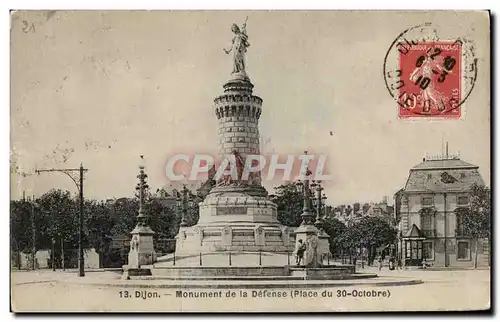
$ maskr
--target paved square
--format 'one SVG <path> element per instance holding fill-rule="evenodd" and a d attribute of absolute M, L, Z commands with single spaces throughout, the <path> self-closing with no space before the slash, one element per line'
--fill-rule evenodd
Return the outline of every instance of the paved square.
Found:
<path fill-rule="evenodd" d="M 77 277 L 75 272 L 12 272 L 12 309 L 17 312 L 38 311 L 155 311 L 163 312 L 176 311 L 278 311 L 282 312 L 297 311 L 382 311 L 404 310 L 408 311 L 488 309 L 490 305 L 490 270 L 433 271 L 411 270 L 399 271 L 377 270 L 370 267 L 363 272 L 377 272 L 382 280 L 405 278 L 421 279 L 425 282 L 419 285 L 367 287 L 322 287 L 306 289 L 303 295 L 307 296 L 307 291 L 317 291 L 318 297 L 313 300 L 304 300 L 308 297 L 280 298 L 258 297 L 260 290 L 245 289 L 230 289 L 237 295 L 233 298 L 176 298 L 177 289 L 167 289 L 155 286 L 166 282 L 160 280 L 152 281 L 149 288 L 105 286 L 98 286 L 84 283 L 96 282 L 113 284 L 120 280 L 120 274 L 113 272 L 88 272 L 84 278 Z M 358 296 L 372 290 L 389 292 L 390 296 Z M 240 292 L 247 291 L 248 298 L 240 298 Z M 195 292 L 197 289 L 185 289 L 181 291 Z M 278 291 L 292 292 L 289 288 Z M 329 294 L 328 298 L 321 296 L 322 293 Z"/>

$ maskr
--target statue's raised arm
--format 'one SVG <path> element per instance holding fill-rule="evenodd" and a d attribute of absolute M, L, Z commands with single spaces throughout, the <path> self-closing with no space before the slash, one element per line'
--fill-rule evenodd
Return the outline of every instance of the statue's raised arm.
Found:
<path fill-rule="evenodd" d="M 234 34 L 232 41 L 231 49 L 223 49 L 226 54 L 230 54 L 232 51 L 233 61 L 233 69 L 232 74 L 237 74 L 245 78 L 246 78 L 245 63 L 245 57 L 247 49 L 250 45 L 248 42 L 248 36 L 246 32 L 246 24 L 247 20 L 246 19 L 242 26 L 241 31 L 237 24 L 232 25 L 231 29 Z"/>
<path fill-rule="evenodd" d="M 243 22 L 242 29 L 242 34 L 244 34 L 248 38 L 246 30 L 246 26 L 248 18 L 248 16 L 247 16 L 244 23 Z"/>

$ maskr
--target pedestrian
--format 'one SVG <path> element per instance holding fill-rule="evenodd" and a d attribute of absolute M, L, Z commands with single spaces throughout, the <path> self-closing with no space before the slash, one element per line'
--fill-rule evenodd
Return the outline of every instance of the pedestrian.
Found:
<path fill-rule="evenodd" d="M 397 264 L 397 268 L 401 270 L 402 270 L 402 262 L 401 257 L 398 257 Z"/>
<path fill-rule="evenodd" d="M 307 244 L 303 243 L 302 239 L 299 239 L 295 250 L 296 261 L 296 265 L 299 266 L 301 263 L 303 259 L 304 254 L 306 249 L 306 245 Z"/>
<path fill-rule="evenodd" d="M 381 271 L 383 264 L 383 260 L 381 255 L 379 258 L 379 271 Z"/>

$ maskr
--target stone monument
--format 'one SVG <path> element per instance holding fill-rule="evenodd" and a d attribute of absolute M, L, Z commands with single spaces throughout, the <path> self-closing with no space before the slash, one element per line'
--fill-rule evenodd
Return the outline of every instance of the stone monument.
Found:
<path fill-rule="evenodd" d="M 248 177 L 242 176 L 247 155 L 256 155 L 260 153 L 258 124 L 262 109 L 263 99 L 253 94 L 254 86 L 247 75 L 245 57 L 249 45 L 245 22 L 241 29 L 234 23 L 231 29 L 234 34 L 231 49 L 223 49 L 228 54 L 232 54 L 233 69 L 230 79 L 223 85 L 224 93 L 214 99 L 214 113 L 218 120 L 219 143 L 220 155 L 236 169 L 237 177 L 227 175 L 221 176 L 204 200 L 199 204 L 200 212 L 199 222 L 194 226 L 181 228 L 177 237 L 176 248 L 176 255 L 232 251 L 293 252 L 294 242 L 290 235 L 291 229 L 280 224 L 277 219 L 277 206 L 269 200 L 267 192 L 261 184 L 260 172 L 251 173 Z"/>
<path fill-rule="evenodd" d="M 204 199 L 199 205 L 199 222 L 193 226 L 188 226 L 186 220 L 187 188 L 183 188 L 177 199 L 182 203 L 182 216 L 179 231 L 176 237 L 176 252 L 162 256 L 152 265 L 141 268 L 136 276 L 142 274 L 144 270 L 149 269 L 154 278 L 171 280 L 186 279 L 199 280 L 199 276 L 206 280 L 254 280 L 256 276 L 273 280 L 277 277 L 296 280 L 315 279 L 344 279 L 355 273 L 353 265 L 322 265 L 322 256 L 326 247 L 323 242 L 328 240 L 318 236 L 319 232 L 313 221 L 315 216 L 311 210 L 311 190 L 309 186 L 310 171 L 306 171 L 303 183 L 304 189 L 304 206 L 301 226 L 294 230 L 280 224 L 277 218 L 277 205 L 270 201 L 267 192 L 262 185 L 260 172 L 250 172 L 248 168 L 257 169 L 252 161 L 260 154 L 259 125 L 263 100 L 252 93 L 254 87 L 246 70 L 245 56 L 249 45 L 245 22 L 241 29 L 236 25 L 232 26 L 233 36 L 231 48 L 223 50 L 228 54 L 232 54 L 233 69 L 230 78 L 223 86 L 224 92 L 215 98 L 213 108 L 218 121 L 220 154 L 223 159 L 222 164 L 210 183 L 206 185 L 206 194 Z M 295 240 L 303 239 L 306 246 L 303 261 L 305 267 L 292 265 Z M 138 256 L 134 252 L 136 245 L 132 244 L 130 257 L 137 261 Z M 130 278 L 136 272 L 132 269 L 123 274 L 123 278 Z M 319 202 L 318 213 L 322 207 Z"/>

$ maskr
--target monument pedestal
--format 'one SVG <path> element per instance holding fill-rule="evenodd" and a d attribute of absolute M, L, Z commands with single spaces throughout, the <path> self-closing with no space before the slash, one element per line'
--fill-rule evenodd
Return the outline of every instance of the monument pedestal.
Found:
<path fill-rule="evenodd" d="M 316 268 L 322 266 L 320 253 L 319 252 L 319 240 L 318 236 L 319 230 L 315 226 L 308 224 L 303 224 L 295 230 L 295 240 L 296 246 L 299 242 L 299 240 L 306 244 L 306 250 L 304 254 L 304 265 L 309 268 Z"/>
<path fill-rule="evenodd" d="M 293 242 L 290 236 L 291 231 L 288 227 L 280 225 L 277 219 L 276 205 L 263 196 L 252 196 L 244 192 L 232 191 L 227 191 L 222 194 L 216 193 L 210 193 L 200 205 L 200 218 L 198 224 L 191 227 L 181 227 L 177 237 L 176 254 L 193 254 L 217 252 L 280 252 L 284 253 L 293 251 Z"/>
<path fill-rule="evenodd" d="M 153 237 L 154 233 L 149 226 L 138 226 L 131 232 L 132 238 L 130 242 L 130 249 L 128 257 L 128 268 L 138 269 L 143 265 L 151 265 L 156 259 L 156 255 L 153 244 Z"/>

